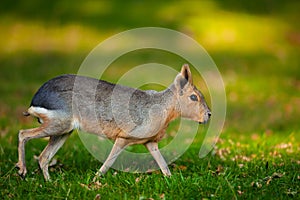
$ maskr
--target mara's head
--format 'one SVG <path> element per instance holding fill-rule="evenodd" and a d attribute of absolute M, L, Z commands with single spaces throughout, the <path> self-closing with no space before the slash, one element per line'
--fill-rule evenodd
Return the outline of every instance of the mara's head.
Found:
<path fill-rule="evenodd" d="M 190 70 L 189 65 L 185 64 L 182 67 L 181 71 L 176 77 L 174 81 L 175 91 L 177 99 L 177 105 L 182 117 L 190 119 L 196 121 L 200 123 L 206 123 L 209 119 L 211 115 L 211 112 L 209 108 L 206 103 L 205 99 L 201 92 L 193 85 L 192 75 Z"/>

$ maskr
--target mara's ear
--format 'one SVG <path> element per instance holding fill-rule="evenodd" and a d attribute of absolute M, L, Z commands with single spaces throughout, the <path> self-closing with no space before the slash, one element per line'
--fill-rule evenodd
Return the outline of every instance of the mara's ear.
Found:
<path fill-rule="evenodd" d="M 190 69 L 188 64 L 184 64 L 181 69 L 181 75 L 191 84 L 193 83 L 192 76 Z"/>
<path fill-rule="evenodd" d="M 185 86 L 189 83 L 190 84 L 192 84 L 193 80 L 192 82 L 192 77 L 190 69 L 188 64 L 184 64 L 182 67 L 181 71 L 176 77 L 174 81 L 175 86 L 178 91 L 180 91 L 180 95 L 184 94 L 183 93 L 183 91 L 182 91 Z"/>

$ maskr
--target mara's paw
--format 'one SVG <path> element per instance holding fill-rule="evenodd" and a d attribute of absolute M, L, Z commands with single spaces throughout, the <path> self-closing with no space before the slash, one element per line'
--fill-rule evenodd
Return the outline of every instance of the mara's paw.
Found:
<path fill-rule="evenodd" d="M 104 173 L 103 173 L 100 171 L 98 171 L 95 175 L 93 179 L 93 182 L 95 182 L 99 180 L 103 177 Z"/>
<path fill-rule="evenodd" d="M 16 165 L 16 169 L 17 167 L 19 169 L 18 173 L 23 179 L 25 177 L 27 173 L 26 166 L 22 163 L 18 162 Z"/>

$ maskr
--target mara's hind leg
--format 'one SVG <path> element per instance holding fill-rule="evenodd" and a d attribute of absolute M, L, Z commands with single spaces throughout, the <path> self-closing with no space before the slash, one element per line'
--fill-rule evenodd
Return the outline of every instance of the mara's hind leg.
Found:
<path fill-rule="evenodd" d="M 43 173 L 43 175 L 46 181 L 48 181 L 50 180 L 50 176 L 48 171 L 49 163 L 53 157 L 57 152 L 63 145 L 71 133 L 66 133 L 66 134 L 55 136 L 51 136 L 48 144 L 40 155 L 39 158 L 39 165 Z"/>
<path fill-rule="evenodd" d="M 26 173 L 27 173 L 25 159 L 25 145 L 28 140 L 35 138 L 39 138 L 46 137 L 48 133 L 43 130 L 45 129 L 42 125 L 41 127 L 30 129 L 24 130 L 20 130 L 19 133 L 18 137 L 19 141 L 18 148 L 18 162 L 15 166 L 19 168 L 18 174 L 19 173 L 20 176 L 25 177 Z"/>
<path fill-rule="evenodd" d="M 24 130 L 20 130 L 19 133 L 18 156 L 19 154 L 18 162 L 15 166 L 19 168 L 19 175 L 23 177 L 25 176 L 27 172 L 26 168 L 25 159 L 25 146 L 26 142 L 32 139 L 39 138 L 55 136 L 59 136 L 64 134 L 70 132 L 73 128 L 71 124 L 71 120 L 70 116 L 65 114 L 61 112 L 51 111 L 46 110 L 48 109 L 40 108 L 30 107 L 28 111 L 30 111 L 30 114 L 37 117 L 42 120 L 43 123 L 40 127 L 31 129 Z"/>

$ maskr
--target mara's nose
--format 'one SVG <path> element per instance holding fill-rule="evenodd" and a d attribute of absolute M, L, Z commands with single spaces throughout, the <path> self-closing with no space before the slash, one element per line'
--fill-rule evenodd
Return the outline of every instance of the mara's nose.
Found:
<path fill-rule="evenodd" d="M 210 118 L 211 116 L 211 112 L 209 112 L 211 111 L 207 112 L 208 117 Z"/>

